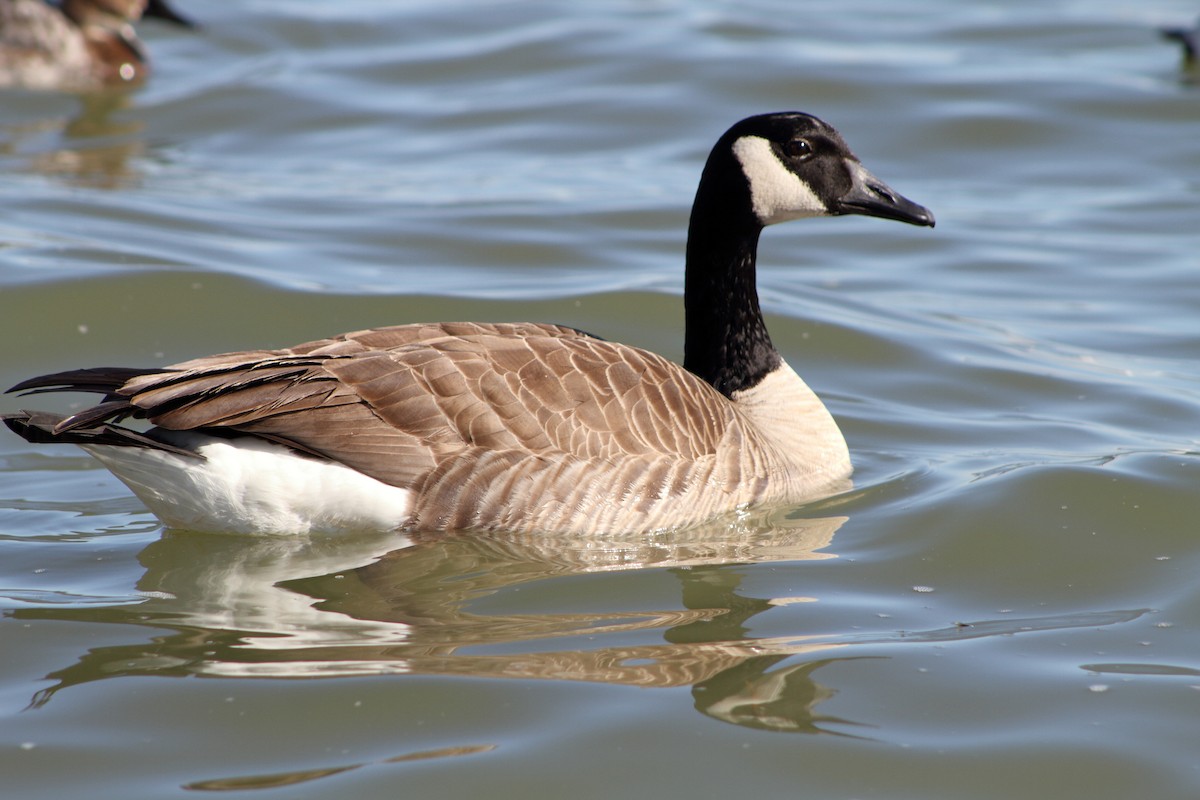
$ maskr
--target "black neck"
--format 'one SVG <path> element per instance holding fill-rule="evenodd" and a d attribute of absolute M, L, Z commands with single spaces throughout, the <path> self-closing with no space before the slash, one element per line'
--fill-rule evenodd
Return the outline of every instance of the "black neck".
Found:
<path fill-rule="evenodd" d="M 690 220 L 686 258 L 685 293 L 685 348 L 684 367 L 709 383 L 726 396 L 755 385 L 782 362 L 771 341 L 761 313 L 756 286 L 756 250 L 762 226 L 747 208 L 737 206 L 730 198 L 746 198 L 745 179 L 737 169 L 731 181 L 712 180 L 708 173 L 702 179 Z M 722 185 L 738 180 L 742 185 Z M 705 173 L 713 172 L 711 163 Z"/>

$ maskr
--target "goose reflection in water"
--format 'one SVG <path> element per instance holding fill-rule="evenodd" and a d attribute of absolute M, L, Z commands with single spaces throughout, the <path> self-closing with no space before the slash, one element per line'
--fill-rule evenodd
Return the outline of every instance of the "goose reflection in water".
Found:
<path fill-rule="evenodd" d="M 817 716 L 814 707 L 833 693 L 815 683 L 812 673 L 828 661 L 779 664 L 809 652 L 828 653 L 840 644 L 805 638 L 749 639 L 748 620 L 763 611 L 812 598 L 756 598 L 740 591 L 742 573 L 732 565 L 834 558 L 823 551 L 845 518 L 795 519 L 764 517 L 653 536 L 540 540 L 533 536 L 469 535 L 417 537 L 398 550 L 395 534 L 345 538 L 261 539 L 169 532 L 138 555 L 146 570 L 134 594 L 123 601 L 20 608 L 10 613 L 21 619 L 65 619 L 138 625 L 168 631 L 145 641 L 92 649 L 74 664 L 47 676 L 56 683 L 35 695 L 32 706 L 44 705 L 63 689 L 104 678 L 132 675 L 305 678 L 381 674 L 411 674 L 584 681 L 647 687 L 692 686 L 697 710 L 724 721 L 779 730 L 830 732 L 823 725 L 845 721 Z M 488 614 L 476 609 L 507 590 L 591 573 L 655 568 L 678 583 L 682 608 Z"/>
<path fill-rule="evenodd" d="M 846 650 L 864 645 L 917 645 L 1048 630 L 1118 624 L 1140 617 L 1146 608 L 955 624 L 926 631 L 864 631 L 753 638 L 749 620 L 766 610 L 810 601 L 810 597 L 752 597 L 742 589 L 743 565 L 808 561 L 837 557 L 825 551 L 845 517 L 799 519 L 765 512 L 732 525 L 718 524 L 668 534 L 569 538 L 489 534 L 417 536 L 397 550 L 397 535 L 260 539 L 170 531 L 139 553 L 145 571 L 134 594 L 123 598 L 77 598 L 68 604 L 29 603 L 9 613 L 16 618 L 118 623 L 166 631 L 144 641 L 92 649 L 74 664 L 46 676 L 56 684 L 37 692 L 30 706 L 43 706 L 66 688 L 106 678 L 130 676 L 310 678 L 393 674 L 578 681 L 656 688 L 691 686 L 696 709 L 712 718 L 761 730 L 863 736 L 863 724 L 819 714 L 817 707 L 835 694 L 813 676 L 829 664 L 880 656 L 873 650 Z M 585 604 L 600 593 L 563 595 L 562 579 L 585 580 L 590 573 L 648 570 L 671 579 L 682 607 L 622 610 L 485 613 L 486 606 L 513 602 L 517 589 L 525 606 L 536 588 L 551 608 Z"/>

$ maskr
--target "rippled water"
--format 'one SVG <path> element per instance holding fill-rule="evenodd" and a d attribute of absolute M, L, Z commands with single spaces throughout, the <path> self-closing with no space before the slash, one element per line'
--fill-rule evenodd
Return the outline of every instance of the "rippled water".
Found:
<path fill-rule="evenodd" d="M 934 232 L 863 219 L 816 220 L 768 230 L 761 253 L 761 288 L 774 340 L 842 421 L 857 467 L 855 490 L 828 500 L 675 535 L 586 541 L 467 536 L 260 541 L 163 531 L 121 485 L 79 452 L 0 439 L 0 773 L 13 798 L 155 798 L 284 787 L 286 797 L 709 797 L 739 794 L 833 798 L 1200 797 L 1200 598 L 1193 577 L 1200 568 L 1200 386 L 1192 360 L 1200 345 L 1199 85 L 1155 28 L 1194 20 L 1193 2 L 993 2 L 445 2 L 175 2 L 205 25 L 200 34 L 145 24 L 158 72 L 141 92 L 102 99 L 6 91 L 0 116 L 0 382 L 88 364 L 154 365 L 227 349 L 283 345 L 358 327 L 423 319 L 547 319 L 681 356 L 681 253 L 688 207 L 707 148 L 730 123 L 750 113 L 798 107 L 833 122 L 874 172 L 938 215 Z"/>

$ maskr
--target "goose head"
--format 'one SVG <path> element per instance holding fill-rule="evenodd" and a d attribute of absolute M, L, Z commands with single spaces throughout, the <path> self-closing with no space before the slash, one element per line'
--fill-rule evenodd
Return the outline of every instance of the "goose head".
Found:
<path fill-rule="evenodd" d="M 935 223 L 932 212 L 898 193 L 864 167 L 834 128 L 814 116 L 797 112 L 779 112 L 750 117 L 735 124 L 718 139 L 706 162 L 694 202 L 689 226 L 685 275 L 685 367 L 727 396 L 754 386 L 782 365 L 780 357 L 770 340 L 761 313 L 756 287 L 756 250 L 764 226 L 795 219 L 863 214 L 931 228 Z"/>
<path fill-rule="evenodd" d="M 857 214 L 931 227 L 936 223 L 931 211 L 905 198 L 865 168 L 833 127 L 812 115 L 796 112 L 780 112 L 746 118 L 729 129 L 713 148 L 701 182 L 701 194 L 710 187 L 741 204 L 743 221 L 760 227 L 800 218 Z M 720 186 L 705 187 L 706 181 Z"/>

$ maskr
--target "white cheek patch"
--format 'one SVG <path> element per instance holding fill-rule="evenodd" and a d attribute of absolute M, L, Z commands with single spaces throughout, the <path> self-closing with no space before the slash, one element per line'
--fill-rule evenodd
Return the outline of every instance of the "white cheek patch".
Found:
<path fill-rule="evenodd" d="M 753 211 L 764 226 L 790 220 L 816 216 L 829 216 L 828 209 L 809 186 L 783 164 L 772 149 L 769 140 L 756 136 L 744 136 L 733 142 L 732 151 L 740 164 L 749 184 Z"/>

